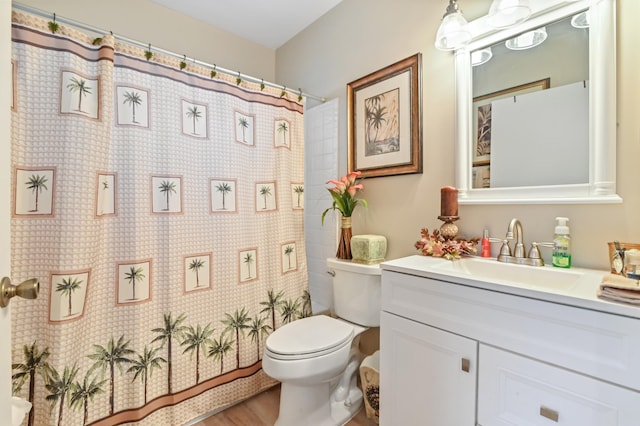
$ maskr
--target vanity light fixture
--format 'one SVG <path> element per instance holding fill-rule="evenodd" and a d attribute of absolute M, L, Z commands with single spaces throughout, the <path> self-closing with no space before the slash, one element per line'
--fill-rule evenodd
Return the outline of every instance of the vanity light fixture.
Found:
<path fill-rule="evenodd" d="M 456 0 L 449 0 L 449 4 L 444 15 L 436 36 L 435 46 L 437 49 L 445 51 L 454 50 L 464 46 L 471 40 L 471 34 L 467 28 L 468 23 L 460 11 Z"/>
<path fill-rule="evenodd" d="M 589 9 L 578 14 L 573 16 L 571 20 L 571 25 L 576 28 L 582 29 L 585 28 L 589 28 L 589 22 L 590 24 L 589 15 Z"/>
<path fill-rule="evenodd" d="M 541 27 L 536 29 L 522 34 L 506 41 L 505 44 L 506 47 L 511 50 L 523 50 L 532 48 L 539 45 L 545 41 L 547 37 L 546 27 Z"/>
<path fill-rule="evenodd" d="M 528 19 L 531 14 L 530 0 L 493 0 L 487 16 L 487 21 L 488 25 L 494 28 L 501 29 L 507 28 L 523 22 Z"/>
<path fill-rule="evenodd" d="M 482 49 L 471 52 L 471 66 L 478 66 L 483 64 L 489 61 L 492 57 L 492 50 L 490 46 L 486 48 Z"/>

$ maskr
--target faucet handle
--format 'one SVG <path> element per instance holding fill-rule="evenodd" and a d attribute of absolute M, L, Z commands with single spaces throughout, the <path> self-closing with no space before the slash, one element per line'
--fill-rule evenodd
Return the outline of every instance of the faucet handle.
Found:
<path fill-rule="evenodd" d="M 502 243 L 502 245 L 500 249 L 499 256 L 511 256 L 511 249 L 508 242 L 508 239 L 490 238 L 489 237 L 489 241 L 493 243 L 497 242 Z"/>
<path fill-rule="evenodd" d="M 532 242 L 531 245 L 530 252 L 529 250 L 528 258 L 535 259 L 541 259 L 540 251 L 539 250 L 539 246 L 550 248 L 554 248 L 554 243 L 552 242 Z"/>

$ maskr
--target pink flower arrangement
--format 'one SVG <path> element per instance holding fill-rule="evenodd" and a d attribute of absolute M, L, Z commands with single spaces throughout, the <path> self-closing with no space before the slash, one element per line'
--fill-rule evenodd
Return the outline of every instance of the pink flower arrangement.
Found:
<path fill-rule="evenodd" d="M 421 228 L 421 239 L 415 243 L 415 248 L 420 251 L 423 256 L 443 257 L 449 260 L 458 259 L 464 255 L 471 255 L 477 253 L 476 247 L 478 242 L 477 238 L 469 240 L 447 240 L 441 235 L 437 229 L 430 235 L 427 228 Z"/>
<path fill-rule="evenodd" d="M 329 180 L 326 184 L 331 184 L 335 187 L 327 188 L 333 199 L 333 203 L 331 207 L 326 209 L 322 215 L 322 223 L 324 223 L 324 219 L 327 213 L 331 210 L 339 210 L 343 217 L 351 217 L 353 212 L 357 205 L 361 204 L 365 207 L 368 207 L 366 200 L 357 197 L 359 191 L 364 189 L 363 185 L 358 181 L 361 176 L 361 171 L 354 171 L 340 178 L 340 180 Z"/>

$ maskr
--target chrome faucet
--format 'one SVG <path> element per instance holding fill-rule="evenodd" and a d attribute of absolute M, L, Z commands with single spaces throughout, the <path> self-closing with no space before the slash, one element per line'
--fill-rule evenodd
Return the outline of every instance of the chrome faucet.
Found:
<path fill-rule="evenodd" d="M 505 237 L 508 240 L 512 240 L 514 237 L 514 227 L 516 234 L 516 241 L 513 253 L 513 256 L 517 258 L 525 258 L 524 239 L 523 230 L 521 222 L 517 218 L 513 218 L 510 223 L 508 227 L 507 233 Z"/>
<path fill-rule="evenodd" d="M 508 229 L 497 259 L 498 261 L 508 263 L 513 263 L 534 266 L 543 266 L 544 262 L 540 255 L 538 247 L 541 246 L 548 247 L 553 245 L 549 243 L 539 243 L 533 242 L 528 256 L 526 255 L 524 243 L 524 234 L 522 225 L 519 219 L 513 218 L 509 224 Z M 515 239 L 515 245 L 512 251 L 508 241 Z"/>

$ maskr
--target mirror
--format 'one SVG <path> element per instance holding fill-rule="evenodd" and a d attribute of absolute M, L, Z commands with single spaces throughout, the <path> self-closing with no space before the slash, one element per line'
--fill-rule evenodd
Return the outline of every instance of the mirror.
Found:
<path fill-rule="evenodd" d="M 623 201 L 615 192 L 615 28 L 614 24 L 615 4 L 614 0 L 583 0 L 579 1 L 541 0 L 536 2 L 530 19 L 515 27 L 499 31 L 489 28 L 484 17 L 469 23 L 473 41 L 464 48 L 456 51 L 456 185 L 459 190 L 459 203 L 464 204 L 564 203 L 611 203 Z M 510 50 L 505 47 L 507 39 L 511 43 L 521 35 L 520 43 L 533 40 L 532 31 L 543 28 L 547 34 L 539 31 L 544 42 L 536 47 L 524 50 Z M 572 17 L 589 10 L 589 29 L 577 29 L 571 26 Z M 476 60 L 489 46 L 493 56 L 486 63 L 472 67 L 472 59 Z"/>

